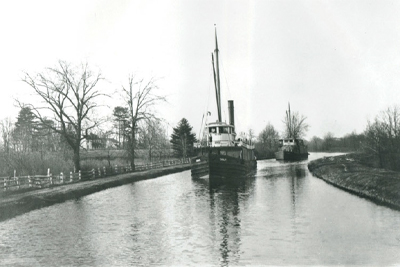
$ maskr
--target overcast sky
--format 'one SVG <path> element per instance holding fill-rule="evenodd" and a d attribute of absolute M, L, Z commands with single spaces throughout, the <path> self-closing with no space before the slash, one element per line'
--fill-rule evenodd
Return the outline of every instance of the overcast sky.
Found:
<path fill-rule="evenodd" d="M 208 110 L 212 113 L 210 120 L 216 120 L 215 101 L 212 76 L 211 53 L 214 49 L 214 23 L 217 27 L 221 66 L 223 117 L 228 114 L 226 101 L 230 99 L 235 100 L 235 120 L 238 131 L 248 131 L 251 127 L 257 135 L 270 121 L 279 131 L 283 130 L 283 118 L 289 101 L 292 109 L 306 116 L 310 128 L 306 138 L 316 136 L 323 137 L 328 131 L 338 138 L 353 131 L 360 133 L 364 130 L 368 119 L 372 119 L 382 110 L 400 102 L 400 1 L 231 1 L 147 1 L 1 1 L 0 6 L 0 32 L 1 36 L 0 53 L 1 110 L 0 119 L 7 117 L 15 118 L 18 112 L 13 100 L 28 95 L 30 89 L 20 81 L 24 71 L 35 73 L 54 65 L 60 60 L 75 63 L 87 62 L 93 70 L 100 69 L 107 80 L 102 86 L 108 90 L 115 90 L 127 81 L 128 74 L 159 77 L 160 94 L 167 95 L 169 103 L 159 108 L 160 116 L 164 118 L 174 127 L 182 117 L 187 118 L 198 134 L 203 113 Z M 119 104 L 117 98 L 112 98 L 109 104 L 111 108 Z"/>

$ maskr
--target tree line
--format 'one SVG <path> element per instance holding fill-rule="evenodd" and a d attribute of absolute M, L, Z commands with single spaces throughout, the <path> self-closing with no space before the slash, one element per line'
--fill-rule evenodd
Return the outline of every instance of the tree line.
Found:
<path fill-rule="evenodd" d="M 151 78 L 147 79 L 131 75 L 127 78 L 127 82 L 115 91 L 122 100 L 122 105 L 114 107 L 111 118 L 107 120 L 102 119 L 97 113 L 99 109 L 104 109 L 104 105 L 99 104 L 112 97 L 101 90 L 99 84 L 105 79 L 100 71 L 96 72 L 92 71 L 87 64 L 73 65 L 64 61 L 59 61 L 56 66 L 47 68 L 37 74 L 24 73 L 22 81 L 29 86 L 32 94 L 32 99 L 25 102 L 19 99 L 16 100 L 20 110 L 15 123 L 9 118 L 3 119 L 0 124 L 0 128 L 2 136 L 2 154 L 8 155 L 18 153 L 29 153 L 42 156 L 47 152 L 64 151 L 66 159 L 70 158 L 76 171 L 81 169 L 81 152 L 83 148 L 100 149 L 121 149 L 126 152 L 129 164 L 134 169 L 138 150 L 147 150 L 149 159 L 165 154 L 172 154 L 177 157 L 187 157 L 195 138 L 191 133 L 191 127 L 186 120 L 189 134 L 168 137 L 163 122 L 156 112 L 156 106 L 167 99 L 158 92 L 157 78 Z M 111 122 L 112 126 L 108 128 L 104 125 Z M 176 138 L 185 140 L 177 143 Z"/>
<path fill-rule="evenodd" d="M 194 144 L 197 140 L 187 119 L 182 118 L 174 128 L 171 136 L 167 136 L 166 130 L 162 125 L 163 120 L 156 112 L 156 105 L 166 101 L 166 97 L 159 94 L 156 78 L 146 79 L 132 75 L 127 78 L 127 82 L 116 90 L 122 100 L 122 104 L 114 107 L 111 117 L 112 128 L 101 127 L 106 121 L 97 116 L 96 110 L 105 107 L 100 104 L 102 98 L 112 98 L 100 90 L 98 85 L 105 79 L 100 72 L 93 72 L 87 64 L 73 65 L 61 60 L 56 66 L 48 68 L 37 74 L 24 73 L 23 82 L 28 85 L 37 101 L 25 102 L 17 100 L 20 110 L 15 123 L 8 118 L 0 122 L 2 152 L 6 154 L 36 152 L 41 159 L 46 152 L 61 151 L 66 159 L 71 158 L 75 170 L 81 170 L 81 148 L 100 149 L 120 149 L 126 152 L 129 164 L 134 170 L 137 150 L 146 151 L 148 160 L 167 155 L 182 158 L 194 156 Z M 332 133 L 328 133 L 322 138 L 314 136 L 306 142 L 310 151 L 339 151 L 343 152 L 360 151 L 374 159 L 379 167 L 399 170 L 400 140 L 400 110 L 397 105 L 382 111 L 374 120 L 369 121 L 364 132 L 360 134 L 354 132 L 339 138 L 334 137 Z M 272 158 L 277 150 L 279 138 L 303 138 L 309 127 L 304 116 L 296 112 L 291 112 L 290 104 L 283 120 L 284 130 L 281 136 L 272 124 L 268 123 L 255 139 L 254 131 L 250 129 L 247 134 L 239 133 L 241 137 L 247 136 L 255 145 L 258 158 Z M 18 164 L 26 164 L 21 157 Z"/>
<path fill-rule="evenodd" d="M 367 164 L 374 167 L 385 168 L 398 171 L 400 170 L 400 108 L 397 104 L 382 111 L 372 120 L 367 121 L 367 125 L 365 129 L 361 134 L 354 131 L 342 137 L 335 137 L 333 133 L 329 132 L 325 134 L 322 138 L 314 136 L 309 140 L 305 140 L 310 152 L 357 152 L 362 156 L 362 160 Z M 298 122 L 304 123 L 305 117 L 296 112 L 290 115 L 290 107 L 283 121 L 285 129 L 282 135 L 280 135 L 274 126 L 268 123 L 263 130 L 259 133 L 256 143 L 256 148 L 260 158 L 273 158 L 278 148 L 278 140 L 281 136 L 285 138 L 294 136 L 298 138 L 304 137 L 304 133 L 308 129 L 308 125 L 304 124 L 299 126 Z M 304 129 L 298 134 L 296 134 L 296 129 Z"/>

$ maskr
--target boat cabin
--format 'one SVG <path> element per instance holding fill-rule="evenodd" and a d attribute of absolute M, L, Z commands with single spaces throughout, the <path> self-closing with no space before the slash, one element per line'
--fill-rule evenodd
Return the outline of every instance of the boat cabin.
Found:
<path fill-rule="evenodd" d="M 300 146 L 304 145 L 304 143 L 302 139 L 287 138 L 285 139 L 279 139 L 279 147 L 285 146 L 289 146 L 300 145 Z"/>
<path fill-rule="evenodd" d="M 207 147 L 245 147 L 249 149 L 254 149 L 254 145 L 250 143 L 245 139 L 240 138 L 236 139 L 235 127 L 224 122 L 215 121 L 217 122 L 210 123 L 205 126 L 205 132 L 204 132 L 207 142 Z"/>
<path fill-rule="evenodd" d="M 208 123 L 205 127 L 204 137 L 206 137 L 207 141 L 207 147 L 203 147 L 198 151 L 199 155 L 209 154 L 214 155 L 220 155 L 227 156 L 240 159 L 249 160 L 255 160 L 254 149 L 254 145 L 248 143 L 247 140 L 243 140 L 240 138 L 236 139 L 235 127 L 224 122 L 215 121 L 217 122 Z"/>
<path fill-rule="evenodd" d="M 217 122 L 210 123 L 206 125 L 205 129 L 205 133 L 207 136 L 207 146 L 215 147 L 226 146 L 235 146 L 235 137 L 236 135 L 234 126 L 226 124 L 227 123 L 217 121 Z"/>

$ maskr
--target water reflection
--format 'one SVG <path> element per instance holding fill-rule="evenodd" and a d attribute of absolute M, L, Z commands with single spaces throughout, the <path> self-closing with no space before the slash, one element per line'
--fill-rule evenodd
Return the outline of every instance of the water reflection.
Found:
<path fill-rule="evenodd" d="M 308 163 L 304 161 L 300 162 L 282 162 L 277 163 L 271 162 L 273 163 L 266 164 L 266 167 L 263 167 L 258 171 L 257 176 L 265 179 L 270 187 L 271 191 L 279 192 L 282 183 L 285 183 L 290 191 L 290 194 L 289 194 L 291 202 L 291 208 L 295 209 L 296 201 L 301 198 L 307 172 L 308 172 L 306 163 Z M 268 193 L 273 194 L 273 192 Z"/>
<path fill-rule="evenodd" d="M 291 194 L 292 202 L 292 208 L 294 209 L 294 213 L 295 213 L 296 199 L 300 197 L 302 193 L 302 190 L 306 173 L 305 166 L 303 165 L 289 165 L 289 168 L 287 168 L 287 172 L 286 177 L 288 177 L 290 181 Z"/>
<path fill-rule="evenodd" d="M 226 266 L 230 264 L 235 264 L 239 263 L 241 251 L 240 247 L 242 242 L 241 240 L 242 224 L 241 219 L 243 216 L 242 209 L 245 209 L 250 193 L 254 189 L 255 174 L 248 177 L 230 177 L 229 179 L 217 178 L 213 177 L 209 179 L 193 179 L 193 182 L 204 187 L 202 188 L 208 187 L 210 200 L 210 221 L 214 239 L 218 242 L 219 246 L 218 248 L 220 255 L 219 261 L 222 266 Z"/>

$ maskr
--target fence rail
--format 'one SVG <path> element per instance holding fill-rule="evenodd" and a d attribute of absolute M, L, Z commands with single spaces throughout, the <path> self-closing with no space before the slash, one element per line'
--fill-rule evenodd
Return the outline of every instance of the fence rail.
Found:
<path fill-rule="evenodd" d="M 102 178 L 113 176 L 120 174 L 142 171 L 170 166 L 186 164 L 190 164 L 190 159 L 186 159 L 184 160 L 173 160 L 139 165 L 135 165 L 135 169 L 134 172 L 130 166 L 117 166 L 119 165 L 99 168 L 94 168 L 91 170 L 56 174 L 52 174 L 49 168 L 46 175 L 37 175 L 17 176 L 17 172 L 14 170 L 14 175 L 9 177 L 0 177 L 0 192 L 3 191 L 17 190 L 33 188 L 42 188 L 65 184 Z"/>

